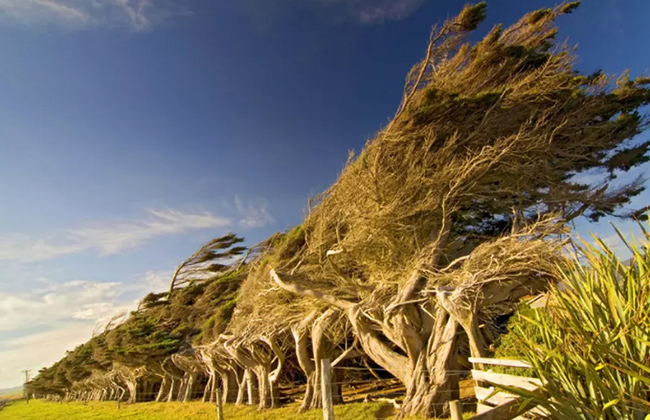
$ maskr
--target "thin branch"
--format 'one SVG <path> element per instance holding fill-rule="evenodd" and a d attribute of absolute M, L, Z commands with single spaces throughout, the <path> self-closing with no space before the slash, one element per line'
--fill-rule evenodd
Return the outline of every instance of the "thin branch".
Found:
<path fill-rule="evenodd" d="M 356 305 L 355 303 L 340 299 L 330 295 L 324 294 L 324 293 L 308 289 L 296 284 L 290 284 L 283 282 L 272 267 L 269 274 L 276 284 L 285 290 L 295 294 L 314 298 L 323 301 L 341 309 L 346 310 L 350 309 Z"/>

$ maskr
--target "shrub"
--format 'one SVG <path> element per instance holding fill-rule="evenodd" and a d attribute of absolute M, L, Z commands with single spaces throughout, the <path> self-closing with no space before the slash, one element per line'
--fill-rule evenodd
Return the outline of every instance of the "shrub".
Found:
<path fill-rule="evenodd" d="M 548 316 L 544 308 L 538 309 L 531 308 L 527 303 L 522 303 L 508 321 L 507 326 L 507 333 L 500 336 L 495 345 L 494 357 L 500 359 L 508 359 L 521 360 L 527 357 L 525 351 L 526 345 L 525 340 L 527 339 L 532 342 L 541 344 L 543 340 L 541 333 L 536 325 L 528 321 L 529 318 L 538 316 L 539 317 Z M 498 373 L 502 373 L 520 376 L 532 376 L 533 372 L 529 369 L 515 368 L 499 366 L 491 366 L 490 369 Z"/>
<path fill-rule="evenodd" d="M 543 389 L 547 395 L 542 399 L 522 391 L 517 393 L 537 400 L 556 419 L 618 419 L 642 420 L 650 411 L 650 255 L 647 244 L 648 232 L 642 225 L 644 239 L 641 243 L 634 238 L 629 242 L 619 235 L 634 257 L 625 265 L 602 240 L 596 237 L 596 247 L 583 242 L 578 254 L 568 267 L 560 268 L 563 288 L 554 290 L 547 311 L 534 313 L 526 319 L 526 326 L 518 329 L 524 347 L 523 355 L 534 367 L 534 372 L 544 383 Z M 530 327 L 537 331 L 532 334 L 528 331 Z"/>

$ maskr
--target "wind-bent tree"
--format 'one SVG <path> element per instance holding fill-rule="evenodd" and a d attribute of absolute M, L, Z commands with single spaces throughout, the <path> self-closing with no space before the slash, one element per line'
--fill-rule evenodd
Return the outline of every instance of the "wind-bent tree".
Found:
<path fill-rule="evenodd" d="M 512 312 L 521 297 L 541 291 L 558 279 L 557 268 L 565 263 L 561 250 L 567 223 L 581 216 L 593 220 L 609 215 L 639 215 L 620 211 L 643 187 L 643 180 L 615 184 L 615 177 L 647 161 L 650 142 L 638 140 L 648 121 L 639 111 L 650 102 L 650 79 L 624 76 L 615 79 L 599 73 L 584 76 L 574 69 L 575 51 L 556 41 L 555 18 L 576 8 L 577 2 L 531 12 L 509 28 L 495 27 L 479 43 L 468 43 L 468 36 L 485 17 L 486 5 L 466 6 L 459 15 L 433 28 L 425 58 L 409 72 L 402 101 L 393 120 L 347 166 L 335 184 L 322 195 L 301 226 L 261 243 L 252 262 L 236 261 L 244 251 L 234 234 L 211 241 L 180 265 L 173 276 L 169 293 L 146 296 L 135 314 L 97 339 L 90 352 L 82 347 L 39 375 L 31 386 L 55 397 L 98 398 L 108 394 L 135 400 L 138 389 L 160 382 L 157 399 L 186 399 L 201 374 L 209 378 L 203 399 L 212 400 L 218 391 L 235 400 L 268 408 L 278 404 L 277 389 L 290 365 L 303 371 L 307 384 L 302 409 L 317 407 L 321 358 L 338 362 L 362 352 L 405 384 L 407 392 L 399 415 L 442 416 L 457 391 L 457 355 L 467 349 L 475 356 L 483 356 L 499 334 L 494 325 L 495 316 Z M 602 184 L 585 184 L 583 174 L 602 173 Z"/>
<path fill-rule="evenodd" d="M 573 50 L 556 42 L 555 18 L 576 8 L 577 2 L 529 13 L 509 28 L 495 27 L 477 44 L 467 42 L 467 36 L 484 19 L 486 5 L 466 6 L 458 16 L 433 29 L 425 59 L 409 72 L 402 102 L 393 121 L 373 139 L 356 159 L 351 160 L 336 183 L 324 194 L 303 225 L 296 254 L 276 262 L 270 274 L 276 286 L 346 312 L 365 353 L 402 381 L 408 390 L 400 415 L 424 414 L 429 416 L 443 414 L 456 386 L 456 378 L 447 372 L 454 369 L 458 340 L 467 337 L 473 355 L 483 355 L 493 332 L 480 324 L 527 294 L 537 292 L 554 280 L 554 264 L 561 259 L 559 237 L 566 223 L 582 215 L 594 220 L 613 214 L 643 189 L 641 179 L 614 187 L 611 181 L 619 174 L 647 161 L 648 143 L 635 140 L 647 123 L 638 109 L 650 103 L 649 78 L 632 79 L 626 74 L 615 81 L 600 73 L 582 75 L 575 70 Z M 579 175 L 587 171 L 602 171 L 604 182 L 595 186 L 580 182 Z"/>
<path fill-rule="evenodd" d="M 247 247 L 237 245 L 243 242 L 243 238 L 237 237 L 233 232 L 226 235 L 212 240 L 200 247 L 195 253 L 180 264 L 176 269 L 172 276 L 170 284 L 169 294 L 171 295 L 175 289 L 191 283 L 198 278 L 214 276 L 216 274 L 234 270 L 232 262 L 247 251 Z M 241 262 L 245 262 L 246 256 Z M 240 264 L 235 266 L 239 268 Z"/>

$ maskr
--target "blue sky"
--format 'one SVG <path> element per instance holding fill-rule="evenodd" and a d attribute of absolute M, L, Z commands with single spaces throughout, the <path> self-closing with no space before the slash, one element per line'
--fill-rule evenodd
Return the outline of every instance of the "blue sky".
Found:
<path fill-rule="evenodd" d="M 115 313 L 130 309 L 146 292 L 164 288 L 175 265 L 206 241 L 233 229 L 252 243 L 300 221 L 309 196 L 326 189 L 342 169 L 350 149 L 358 150 L 390 117 L 398 104 L 406 71 L 422 57 L 431 24 L 457 12 L 465 1 L 405 0 L 0 0 L 0 192 L 4 202 L 0 206 L 0 388 L 20 384 L 21 370 L 46 366 L 89 337 L 95 327 Z M 562 37 L 579 46 L 580 70 L 617 73 L 629 67 L 635 75 L 650 67 L 650 53 L 640 46 L 649 36 L 650 3 L 643 0 L 587 0 L 576 13 L 559 21 Z M 489 0 L 489 18 L 480 28 L 484 33 L 496 22 L 510 23 L 530 9 L 555 4 L 550 1 Z M 595 225 L 578 224 L 581 235 L 593 229 L 615 242 L 606 222 Z M 650 195 L 644 193 L 634 204 L 645 205 Z"/>

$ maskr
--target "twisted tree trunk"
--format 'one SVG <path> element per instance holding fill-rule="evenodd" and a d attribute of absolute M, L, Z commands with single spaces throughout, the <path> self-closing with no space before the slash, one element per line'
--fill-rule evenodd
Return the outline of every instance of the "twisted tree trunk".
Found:
<path fill-rule="evenodd" d="M 168 356 L 161 364 L 161 368 L 168 376 L 170 380 L 169 391 L 165 399 L 166 402 L 172 402 L 175 398 L 179 401 L 180 391 L 179 386 L 182 382 L 184 377 L 184 372 L 174 364 L 172 359 Z"/>
<path fill-rule="evenodd" d="M 249 404 L 258 403 L 260 409 L 271 408 L 277 406 L 278 402 L 278 391 L 275 385 L 281 372 L 284 362 L 285 355 L 281 348 L 277 346 L 273 339 L 263 338 L 258 342 L 255 342 L 249 345 L 248 348 L 243 348 L 242 344 L 236 345 L 227 345 L 226 347 L 229 352 L 241 365 L 246 367 L 246 379 L 248 386 Z M 275 369 L 271 369 L 274 359 L 276 363 Z M 256 398 L 252 395 L 257 391 Z"/>
<path fill-rule="evenodd" d="M 170 389 L 172 380 L 168 375 L 163 375 L 161 385 L 156 397 L 155 401 L 158 402 L 162 402 L 164 397 L 169 393 Z"/>
<path fill-rule="evenodd" d="M 222 395 L 222 401 L 225 403 L 232 403 L 237 401 L 239 387 L 238 386 L 239 379 L 236 370 L 228 368 L 223 370 L 220 374 L 221 381 Z"/>
<path fill-rule="evenodd" d="M 371 319 L 364 314 L 360 305 L 314 291 L 309 291 L 297 286 L 284 283 L 273 270 L 271 274 L 275 282 L 287 290 L 300 294 L 321 299 L 345 311 L 355 334 L 366 354 L 401 381 L 407 388 L 407 394 L 399 416 L 404 417 L 421 414 L 441 416 L 448 414 L 448 403 L 458 389 L 458 377 L 449 373 L 450 367 L 455 366 L 457 356 L 456 347 L 458 325 L 441 306 L 435 304 L 433 299 L 415 299 L 425 287 L 427 281 L 416 270 L 395 298 L 392 305 L 383 308 L 383 319 Z M 431 308 L 438 307 L 435 318 L 416 304 L 427 303 Z M 314 350 L 315 359 L 323 356 L 323 347 L 320 341 Z M 318 336 L 322 327 L 316 322 L 312 331 L 312 336 Z M 313 378 L 318 379 L 318 369 L 315 368 Z M 314 392 L 320 389 L 315 381 L 313 386 Z M 317 406 L 316 396 L 312 395 L 313 404 Z M 341 312 L 334 309 L 328 313 Z"/>
<path fill-rule="evenodd" d="M 238 387 L 237 394 L 235 402 L 236 405 L 241 405 L 245 404 L 248 391 L 246 372 L 243 368 L 238 376 L 237 374 L 237 383 Z"/>
<path fill-rule="evenodd" d="M 299 324 L 292 327 L 292 333 L 295 343 L 296 356 L 300 367 L 303 371 L 307 379 L 305 392 L 300 409 L 300 413 L 312 408 L 315 391 L 316 381 L 315 377 L 316 373 L 316 366 L 310 356 L 308 347 L 309 327 L 317 313 L 313 312 Z"/>

